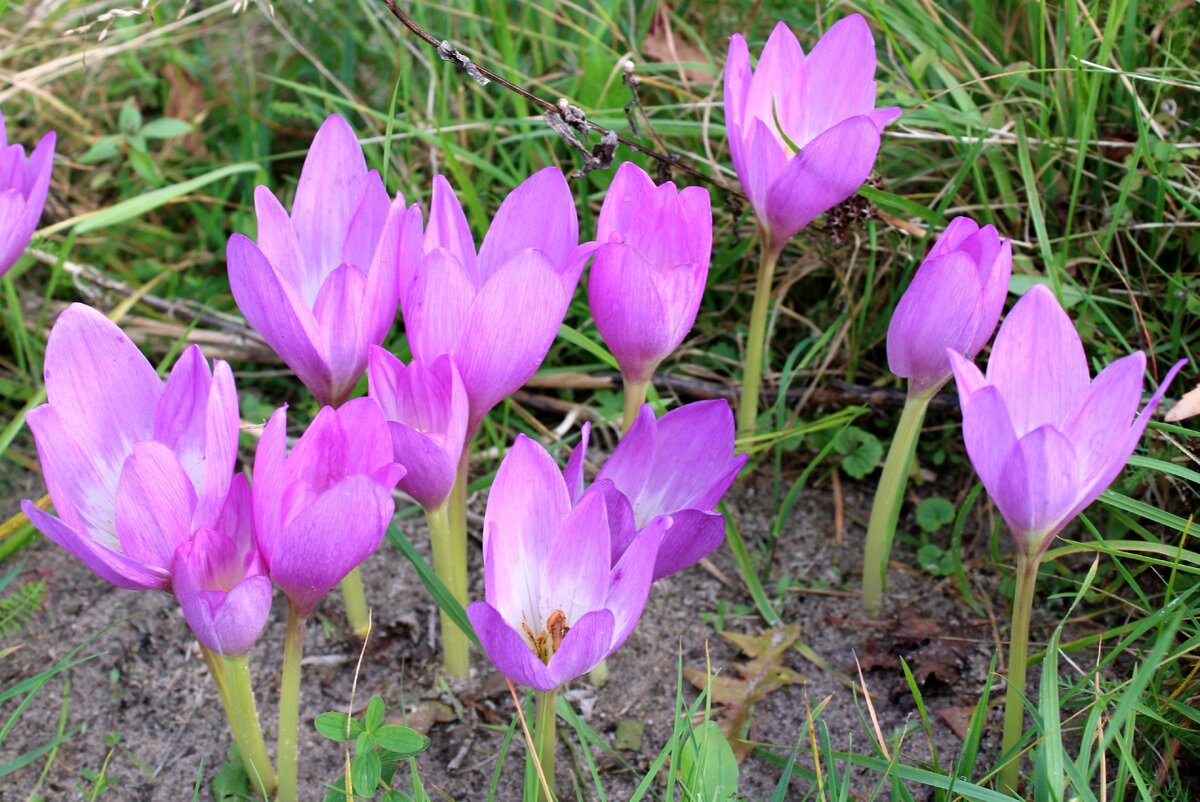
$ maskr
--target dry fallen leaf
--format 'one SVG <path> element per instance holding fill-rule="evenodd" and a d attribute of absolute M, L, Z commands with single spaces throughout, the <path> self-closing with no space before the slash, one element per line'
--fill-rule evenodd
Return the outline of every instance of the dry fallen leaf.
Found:
<path fill-rule="evenodd" d="M 736 675 L 725 673 L 710 678 L 705 669 L 684 668 L 684 676 L 696 687 L 702 689 L 711 686 L 712 701 L 716 709 L 714 716 L 718 721 L 739 762 L 751 751 L 753 745 L 741 739 L 748 727 L 752 707 L 770 693 L 783 687 L 808 682 L 807 678 L 783 664 L 784 656 L 800 636 L 800 625 L 794 624 L 785 627 L 765 630 L 757 636 L 723 631 L 720 635 L 735 645 L 751 659 L 744 662 L 735 662 L 730 667 Z"/>
<path fill-rule="evenodd" d="M 681 32 L 672 29 L 667 7 L 662 7 L 659 13 L 653 17 L 646 36 L 641 44 L 641 52 L 650 60 L 666 64 L 687 63 L 706 64 L 709 60 L 708 56 L 699 48 L 682 38 Z M 711 69 L 700 67 L 679 68 L 679 73 L 688 84 L 710 88 L 715 82 L 715 74 Z"/>
<path fill-rule="evenodd" d="M 964 740 L 968 731 L 971 717 L 975 708 L 968 706 L 942 708 L 938 712 L 938 716 L 946 725 L 960 740 Z"/>
<path fill-rule="evenodd" d="M 1165 421 L 1170 422 L 1175 422 L 1200 414 L 1200 384 L 1198 386 L 1185 394 L 1177 403 L 1165 416 Z"/>

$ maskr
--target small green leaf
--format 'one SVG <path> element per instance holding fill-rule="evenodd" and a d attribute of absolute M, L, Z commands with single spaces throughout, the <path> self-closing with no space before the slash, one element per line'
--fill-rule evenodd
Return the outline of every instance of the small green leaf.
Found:
<path fill-rule="evenodd" d="M 118 122 L 118 127 L 121 132 L 127 135 L 135 134 L 142 126 L 142 115 L 134 99 L 131 97 L 126 100 L 119 113 Z"/>
<path fill-rule="evenodd" d="M 931 543 L 926 543 L 917 550 L 917 561 L 921 568 L 929 573 L 936 575 L 941 575 L 942 571 L 942 564 L 945 558 L 945 554 L 942 548 L 935 544 Z"/>
<path fill-rule="evenodd" d="M 356 794 L 369 798 L 373 798 L 381 776 L 381 763 L 378 753 L 374 751 L 367 751 L 356 756 L 351 763 L 351 777 L 354 790 Z"/>
<path fill-rule="evenodd" d="M 919 526 L 926 532 L 933 533 L 948 525 L 954 521 L 956 513 L 953 503 L 943 497 L 932 497 L 923 500 L 918 506 L 916 512 L 916 519 Z"/>
<path fill-rule="evenodd" d="M 842 465 L 843 470 L 850 476 L 857 479 L 862 479 L 874 470 L 879 464 L 883 456 L 884 450 L 878 438 L 866 431 L 857 427 L 849 426 L 839 435 L 837 450 L 844 454 Z"/>
<path fill-rule="evenodd" d="M 355 750 L 359 754 L 375 750 L 377 742 L 373 733 L 363 731 L 356 737 Z"/>
<path fill-rule="evenodd" d="M 97 140 L 91 146 L 79 159 L 80 163 L 91 164 L 112 160 L 120 154 L 123 138 L 119 135 L 108 135 Z"/>
<path fill-rule="evenodd" d="M 412 757 L 424 751 L 430 745 L 430 739 L 407 727 L 393 725 L 389 725 L 380 728 L 374 732 L 375 739 L 381 748 L 395 753 L 404 758 Z"/>
<path fill-rule="evenodd" d="M 717 723 L 712 721 L 706 721 L 694 730 L 690 739 L 683 745 L 680 756 L 680 780 L 686 790 L 691 794 L 690 798 L 712 802 L 726 802 L 736 797 L 739 780 L 739 771 L 734 753 Z"/>
<path fill-rule="evenodd" d="M 140 135 L 149 140 L 159 140 L 172 138 L 185 135 L 192 132 L 194 128 L 190 123 L 176 118 L 164 117 L 150 121 L 140 128 Z"/>
<path fill-rule="evenodd" d="M 380 696 L 376 695 L 370 699 L 367 707 L 363 723 L 364 727 L 368 732 L 372 732 L 379 728 L 382 723 L 385 712 L 385 706 Z"/>
<path fill-rule="evenodd" d="M 330 740 L 341 742 L 347 740 L 347 724 L 349 728 L 349 739 L 356 738 L 363 730 L 362 724 L 343 713 L 331 711 L 317 715 L 314 725 L 319 734 Z"/>

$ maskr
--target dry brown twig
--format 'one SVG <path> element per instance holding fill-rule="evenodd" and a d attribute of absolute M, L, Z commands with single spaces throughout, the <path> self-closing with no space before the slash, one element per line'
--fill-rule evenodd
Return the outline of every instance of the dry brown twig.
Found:
<path fill-rule="evenodd" d="M 719 180 L 681 162 L 677 156 L 655 151 L 587 119 L 583 111 L 562 99 L 552 102 L 531 92 L 471 59 L 456 48 L 447 40 L 441 40 L 424 30 L 392 0 L 383 1 L 394 17 L 409 31 L 435 49 L 441 59 L 453 62 L 460 71 L 482 86 L 494 82 L 540 108 L 547 123 L 584 158 L 584 164 L 578 174 L 608 167 L 618 143 L 655 160 L 660 164 L 708 184 L 736 198 L 746 199 L 739 188 L 727 186 Z M 589 149 L 585 143 L 587 136 L 592 133 L 599 134 L 600 143 Z"/>

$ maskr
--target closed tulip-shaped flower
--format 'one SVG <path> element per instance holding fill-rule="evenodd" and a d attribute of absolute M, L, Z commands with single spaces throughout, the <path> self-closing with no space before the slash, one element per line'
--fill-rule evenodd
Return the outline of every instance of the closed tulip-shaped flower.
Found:
<path fill-rule="evenodd" d="M 1011 240 L 1000 238 L 993 225 L 981 226 L 969 217 L 957 217 L 950 223 L 919 267 L 909 287 L 899 301 L 891 319 L 887 339 L 889 368 L 895 375 L 909 379 L 909 394 L 935 393 L 953 374 L 945 349 L 951 348 L 971 360 L 978 354 L 994 332 L 1004 305 L 1012 267 Z"/>
<path fill-rule="evenodd" d="M 1174 365 L 1139 415 L 1146 358 L 1140 351 L 1119 359 L 1091 379 L 1082 343 L 1072 323 L 1049 289 L 1038 284 L 1015 305 L 1000 328 L 989 358 L 986 376 L 965 356 L 950 352 L 963 413 L 963 434 L 969 457 L 993 501 L 1005 519 L 1022 552 L 1041 556 L 1053 538 L 1112 483 L 1126 464 L 1167 387 L 1184 362 Z"/>
<path fill-rule="evenodd" d="M 397 485 L 426 509 L 436 508 L 446 500 L 452 490 L 460 457 L 465 444 L 468 410 L 466 393 L 457 370 L 449 356 L 443 355 L 427 366 L 415 360 L 406 366 L 386 350 L 376 347 L 371 352 L 368 371 L 370 394 L 380 405 L 387 422 L 395 459 L 404 461 L 407 472 Z"/>
<path fill-rule="evenodd" d="M 253 526 L 249 488 L 243 475 L 237 474 L 231 487 L 223 513 L 215 528 L 200 528 L 192 539 L 176 548 L 173 565 L 173 588 L 188 623 L 200 642 L 213 651 L 224 656 L 244 656 L 259 638 L 267 622 L 274 590 L 253 541 Z"/>
<path fill-rule="evenodd" d="M 643 532 L 655 523 L 666 523 L 653 570 L 654 581 L 683 570 L 717 549 L 725 539 L 725 520 L 716 507 L 748 459 L 748 454 L 734 455 L 734 421 L 729 405 L 724 399 L 689 403 L 656 418 L 650 405 L 643 405 L 634 423 L 597 475 L 595 484 L 584 493 L 583 462 L 590 429 L 585 425 L 582 440 L 568 461 L 564 474 L 572 499 L 577 502 L 584 496 L 599 493 L 608 497 L 611 505 L 613 490 L 628 501 L 634 520 L 630 532 Z M 613 540 L 611 558 L 614 565 L 622 558 L 627 541 Z M 615 518 L 625 503 L 609 511 Z"/>
<path fill-rule="evenodd" d="M 876 108 L 875 47 L 870 28 L 863 17 L 855 13 L 836 22 L 807 56 L 789 26 L 779 21 L 752 70 L 747 42 L 737 33 L 731 38 L 725 72 L 724 95 L 726 125 L 732 159 L 741 184 L 770 240 L 768 247 L 776 251 L 811 220 L 853 195 L 868 177 L 880 145 L 880 131 L 900 114 L 898 107 Z"/>
<path fill-rule="evenodd" d="M 46 403 L 30 411 L 26 419 L 34 436 L 49 494 L 59 517 L 54 517 L 25 500 L 21 509 L 44 535 L 78 557 L 101 577 L 119 587 L 171 589 L 174 552 L 200 528 L 217 526 L 232 480 L 238 441 L 238 405 L 231 371 L 225 362 L 215 361 L 211 370 L 196 346 L 186 349 L 164 383 L 144 356 L 114 323 L 90 307 L 74 303 L 59 316 L 48 339 L 45 358 Z"/>
<path fill-rule="evenodd" d="M 448 182 L 440 176 L 434 178 L 430 217 L 424 235 L 424 256 L 412 277 L 403 278 L 403 315 L 414 357 L 430 365 L 441 355 L 450 354 L 460 374 L 469 399 L 469 433 L 474 431 L 491 408 L 520 387 L 536 372 L 555 338 L 583 268 L 595 244 L 579 245 L 577 216 L 571 191 L 558 168 L 548 167 L 531 176 L 504 198 L 477 253 L 463 210 Z"/>
<path fill-rule="evenodd" d="M 644 608 L 651 581 L 651 572 L 664 520 L 640 533 L 632 532 L 630 514 L 610 518 L 603 494 L 589 492 L 573 509 L 566 483 L 555 462 L 543 448 L 521 434 L 499 468 L 488 499 L 484 525 L 484 564 L 486 601 L 470 604 L 468 615 L 488 657 L 504 676 L 540 691 L 550 691 L 587 672 L 616 650 L 632 631 Z M 629 543 L 615 566 L 609 561 L 613 542 Z"/>
<path fill-rule="evenodd" d="M 617 360 L 626 383 L 626 389 L 647 384 L 659 363 L 678 347 L 694 323 L 708 273 L 712 238 L 712 220 L 709 193 L 700 186 L 679 190 L 670 182 L 658 187 L 641 168 L 628 161 L 619 168 L 605 196 L 599 216 L 597 240 L 599 244 L 590 272 L 588 292 L 592 314 L 603 338 Z"/>
<path fill-rule="evenodd" d="M 56 141 L 56 133 L 52 131 L 42 136 L 32 153 L 27 158 L 23 146 L 15 143 L 9 145 L 4 117 L 0 112 L 0 222 L 0 275 L 6 273 L 15 263 L 29 243 L 43 211 L 48 190 Z"/>
<path fill-rule="evenodd" d="M 416 207 L 406 210 L 402 195 L 390 202 L 377 171 L 367 169 L 363 151 L 347 121 L 333 114 L 319 128 L 304 163 L 290 216 L 266 186 L 256 188 L 257 242 L 237 233 L 230 238 L 227 253 L 230 285 L 242 314 L 323 405 L 338 406 L 346 400 L 366 369 L 369 345 L 381 343 L 392 325 L 400 296 L 401 250 L 404 237 L 420 237 L 420 214 Z"/>
<path fill-rule="evenodd" d="M 386 422 L 377 401 L 361 397 L 336 408 L 324 407 L 288 453 L 286 438 L 286 406 L 276 411 L 268 421 L 255 454 L 252 489 L 256 544 L 268 571 L 300 617 L 308 616 L 327 592 L 376 549 L 393 514 L 392 491 L 406 470 L 395 462 Z"/>

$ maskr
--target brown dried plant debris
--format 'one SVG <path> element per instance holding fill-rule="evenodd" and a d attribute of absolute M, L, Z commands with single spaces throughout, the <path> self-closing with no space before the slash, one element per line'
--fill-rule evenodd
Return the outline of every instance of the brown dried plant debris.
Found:
<path fill-rule="evenodd" d="M 725 639 L 736 646 L 750 660 L 731 663 L 732 673 L 719 674 L 710 677 L 705 669 L 689 667 L 683 669 L 684 677 L 699 690 L 711 687 L 712 704 L 717 708 L 713 717 L 718 720 L 740 763 L 753 748 L 753 744 L 744 739 L 749 732 L 752 708 L 772 692 L 790 685 L 805 684 L 809 679 L 783 664 L 785 656 L 800 637 L 800 624 L 792 624 L 784 627 L 767 629 L 756 635 L 728 632 L 718 633 Z"/>

